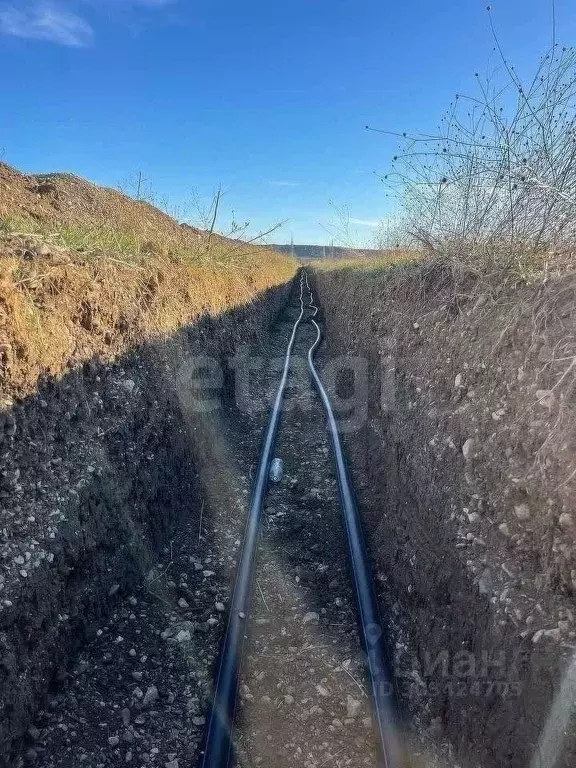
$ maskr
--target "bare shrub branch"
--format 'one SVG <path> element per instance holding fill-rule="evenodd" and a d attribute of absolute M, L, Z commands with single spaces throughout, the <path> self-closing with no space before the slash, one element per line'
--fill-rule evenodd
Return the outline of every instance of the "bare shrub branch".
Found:
<path fill-rule="evenodd" d="M 533 77 L 525 82 L 505 56 L 490 17 L 490 23 L 500 63 L 485 79 L 476 74 L 477 94 L 470 96 L 457 95 L 435 134 L 384 133 L 400 137 L 401 145 L 388 174 L 380 178 L 401 202 L 404 238 L 414 238 L 428 251 L 478 271 L 512 268 L 521 275 L 554 265 L 573 265 L 576 228 L 576 50 L 556 44 L 540 60 Z"/>

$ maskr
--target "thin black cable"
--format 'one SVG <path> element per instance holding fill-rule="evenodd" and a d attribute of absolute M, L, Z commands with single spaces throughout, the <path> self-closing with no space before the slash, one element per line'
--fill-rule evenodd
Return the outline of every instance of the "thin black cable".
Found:
<path fill-rule="evenodd" d="M 399 738 L 396 695 L 389 654 L 385 645 L 384 632 L 379 614 L 368 556 L 364 540 L 360 518 L 355 501 L 336 421 L 329 398 L 314 365 L 314 355 L 322 339 L 321 329 L 315 318 L 319 311 L 314 302 L 312 292 L 305 272 L 305 282 L 310 295 L 309 307 L 315 310 L 311 318 L 318 335 L 308 353 L 308 365 L 314 383 L 324 407 L 331 436 L 337 472 L 343 518 L 347 536 L 357 609 L 360 620 L 361 637 L 366 656 L 374 712 L 376 717 L 381 747 L 381 758 L 380 763 L 383 768 L 405 768 L 406 761 Z"/>
<path fill-rule="evenodd" d="M 252 588 L 253 574 L 263 502 L 268 483 L 268 476 L 279 423 L 284 393 L 288 377 L 291 357 L 297 331 L 304 314 L 303 286 L 305 281 L 301 274 L 300 283 L 300 314 L 294 325 L 286 353 L 283 372 L 266 431 L 247 519 L 242 549 L 238 563 L 235 587 L 230 606 L 228 622 L 215 679 L 213 702 L 208 724 L 201 764 L 202 768 L 226 768 L 231 764 L 234 721 L 243 644 Z"/>

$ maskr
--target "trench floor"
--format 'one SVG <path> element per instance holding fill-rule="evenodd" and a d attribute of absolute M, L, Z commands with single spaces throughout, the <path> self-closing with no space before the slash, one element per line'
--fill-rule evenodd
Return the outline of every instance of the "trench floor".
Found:
<path fill-rule="evenodd" d="M 31 730 L 19 764 L 47 766 L 105 768 L 128 765 L 179 768 L 197 765 L 210 701 L 212 677 L 222 634 L 260 442 L 271 399 L 275 393 L 289 335 L 300 306 L 294 299 L 277 323 L 265 348 L 249 350 L 254 370 L 237 408 L 223 408 L 207 418 L 187 419 L 203 447 L 202 465 L 198 469 L 203 490 L 201 510 L 175 532 L 158 562 L 133 594 L 114 594 L 114 610 L 97 628 L 95 639 L 72 660 L 68 672 L 54 683 L 50 696 Z M 275 454 L 284 460 L 284 478 L 269 488 L 264 509 L 251 615 L 240 682 L 235 761 L 237 766 L 300 766 L 307 768 L 376 765 L 376 744 L 369 704 L 330 444 L 322 409 L 307 376 L 306 353 L 316 334 L 309 322 L 299 329 Z"/>

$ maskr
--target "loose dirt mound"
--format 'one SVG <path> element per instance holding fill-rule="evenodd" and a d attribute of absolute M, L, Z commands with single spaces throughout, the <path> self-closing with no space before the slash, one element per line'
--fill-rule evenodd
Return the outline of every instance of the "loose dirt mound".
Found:
<path fill-rule="evenodd" d="M 70 174 L 56 173 L 41 175 L 26 175 L 0 162 L 0 218 L 18 216 L 31 219 L 43 226 L 68 226 L 100 229 L 104 228 L 126 234 L 130 233 L 144 241 L 149 240 L 163 242 L 167 249 L 171 244 L 195 248 L 205 233 L 193 227 L 183 227 L 168 215 L 146 202 L 134 200 L 116 190 L 100 187 L 84 179 Z"/>
<path fill-rule="evenodd" d="M 260 292 L 288 280 L 295 272 L 295 263 L 285 256 L 182 226 L 156 208 L 70 175 L 29 176 L 0 164 L 0 391 L 7 398 L 33 390 L 40 375 L 55 375 L 96 355 L 112 358 L 143 339 L 171 332 L 207 313 L 214 315 L 249 301 Z"/>

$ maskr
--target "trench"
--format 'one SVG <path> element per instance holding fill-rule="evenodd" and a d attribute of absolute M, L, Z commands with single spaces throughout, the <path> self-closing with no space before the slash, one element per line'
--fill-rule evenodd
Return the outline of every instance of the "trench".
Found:
<path fill-rule="evenodd" d="M 294 286 L 286 286 L 223 318 L 205 318 L 175 338 L 140 348 L 108 367 L 95 361 L 55 382 L 50 380 L 13 415 L 18 430 L 10 446 L 22 489 L 2 492 L 14 526 L 9 534 L 25 561 L 17 567 L 26 574 L 0 592 L 2 765 L 109 767 L 129 764 L 181 768 L 199 763 L 213 680 L 262 433 L 279 377 L 296 306 Z M 530 766 L 561 676 L 561 659 L 547 648 L 534 655 L 531 643 L 494 619 L 493 603 L 458 554 L 449 522 L 453 510 L 448 485 L 460 483 L 459 470 L 440 484 L 418 450 L 428 429 L 403 386 L 395 386 L 393 410 L 383 405 L 383 355 L 376 338 L 354 329 L 353 312 L 340 321 L 319 279 L 315 285 L 328 341 L 319 354 L 319 369 L 335 403 L 367 537 L 381 610 L 392 646 L 403 717 L 403 738 L 413 766 Z M 276 453 L 285 460 L 284 479 L 270 487 L 265 505 L 248 639 L 239 692 L 236 765 L 319 766 L 375 765 L 376 748 L 325 417 L 307 378 L 305 354 L 316 334 L 306 325 L 298 339 Z M 26 538 L 16 521 L 36 515 L 46 509 L 51 527 Z M 573 764 L 568 744 L 556 766 Z"/>

